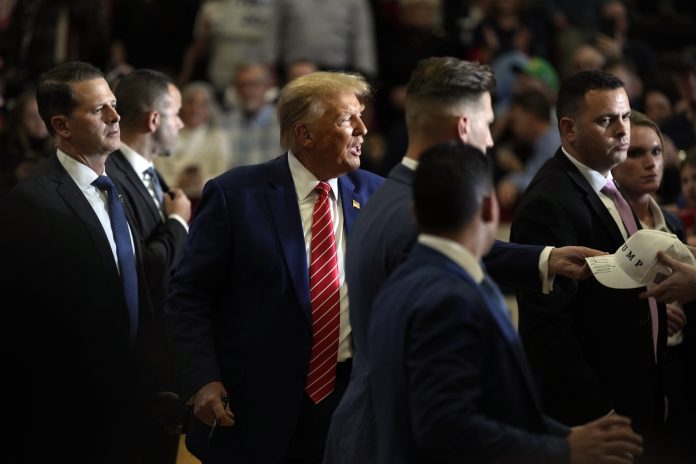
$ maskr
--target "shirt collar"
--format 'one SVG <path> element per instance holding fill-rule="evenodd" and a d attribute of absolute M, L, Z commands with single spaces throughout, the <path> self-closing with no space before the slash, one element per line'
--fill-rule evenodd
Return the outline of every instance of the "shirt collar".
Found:
<path fill-rule="evenodd" d="M 91 168 L 71 157 L 61 150 L 57 148 L 57 156 L 58 160 L 78 186 L 82 190 L 93 188 L 97 188 L 91 184 L 100 176 L 94 172 Z M 106 170 L 105 172 L 102 174 L 106 174 Z"/>
<path fill-rule="evenodd" d="M 299 161 L 291 151 L 288 151 L 288 161 L 291 174 L 297 195 L 298 201 L 302 201 L 312 194 L 320 181 Z M 331 188 L 333 194 L 334 200 L 338 200 L 338 183 L 336 177 L 327 181 Z"/>
<path fill-rule="evenodd" d="M 454 241 L 440 237 L 427 234 L 420 234 L 418 237 L 418 242 L 423 245 L 435 250 L 441 253 L 456 263 L 470 275 L 476 283 L 481 283 L 484 278 L 484 273 L 479 262 L 472 253 L 460 244 Z"/>
<path fill-rule="evenodd" d="M 418 168 L 419 161 L 413 159 L 405 156 L 402 159 L 401 163 L 408 168 L 414 171 Z"/>
<path fill-rule="evenodd" d="M 120 149 L 126 159 L 140 177 L 144 178 L 143 172 L 150 167 L 154 167 L 153 163 L 137 152 L 126 144 L 122 142 Z"/>
<path fill-rule="evenodd" d="M 568 153 L 565 148 L 561 146 L 562 151 L 567 158 L 574 164 L 583 176 L 590 184 L 595 192 L 598 194 L 608 181 L 612 179 L 611 170 L 606 177 L 597 171 L 585 165 Z"/>
<path fill-rule="evenodd" d="M 654 229 L 659 230 L 666 232 L 671 232 L 668 228 L 663 214 L 659 206 L 654 198 L 650 197 L 650 201 L 649 206 L 651 212 L 654 219 Z"/>

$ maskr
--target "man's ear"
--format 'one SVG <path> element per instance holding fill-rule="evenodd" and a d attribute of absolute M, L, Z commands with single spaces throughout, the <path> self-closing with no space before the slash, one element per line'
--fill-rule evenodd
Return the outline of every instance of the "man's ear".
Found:
<path fill-rule="evenodd" d="M 559 132 L 562 140 L 567 140 L 571 145 L 575 143 L 576 137 L 576 123 L 574 119 L 569 117 L 563 116 L 559 121 Z"/>
<path fill-rule="evenodd" d="M 56 115 L 50 118 L 50 122 L 56 134 L 60 135 L 63 138 L 69 138 L 70 134 L 69 121 L 67 117 L 63 115 Z"/>
<path fill-rule="evenodd" d="M 146 114 L 147 126 L 149 133 L 154 133 L 159 125 L 160 121 L 160 115 L 158 111 L 151 111 Z"/>
<path fill-rule="evenodd" d="M 497 228 L 499 221 L 500 211 L 496 195 L 494 189 L 490 189 L 492 190 L 483 198 L 481 210 L 481 217 L 484 222 L 488 224 L 494 224 Z"/>
<path fill-rule="evenodd" d="M 313 137 L 309 128 L 308 125 L 300 123 L 294 126 L 293 131 L 295 138 L 298 142 L 299 145 L 305 148 L 311 148 L 314 144 Z"/>
<path fill-rule="evenodd" d="M 466 142 L 468 138 L 468 132 L 469 120 L 466 115 L 463 115 L 458 118 L 457 123 L 457 136 L 461 141 Z"/>

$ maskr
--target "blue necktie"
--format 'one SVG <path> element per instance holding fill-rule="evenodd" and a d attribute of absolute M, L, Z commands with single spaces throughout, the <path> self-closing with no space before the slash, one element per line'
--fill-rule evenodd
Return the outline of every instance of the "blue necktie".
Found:
<path fill-rule="evenodd" d="M 136 265 L 128 224 L 121 198 L 113 182 L 107 176 L 101 175 L 91 184 L 100 190 L 106 192 L 108 199 L 108 207 L 112 230 L 117 252 L 118 264 L 127 306 L 129 311 L 130 323 L 129 335 L 131 344 L 135 343 L 138 327 L 138 285 Z"/>
<path fill-rule="evenodd" d="M 163 191 L 158 177 L 153 167 L 152 166 L 143 171 L 143 173 L 150 177 L 151 184 L 160 207 L 163 206 Z"/>

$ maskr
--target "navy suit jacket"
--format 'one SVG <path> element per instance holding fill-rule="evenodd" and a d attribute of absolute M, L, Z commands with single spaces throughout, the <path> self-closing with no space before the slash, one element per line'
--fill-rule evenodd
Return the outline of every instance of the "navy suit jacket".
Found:
<path fill-rule="evenodd" d="M 514 327 L 495 296 L 485 292 L 464 269 L 441 253 L 418 243 L 410 257 L 386 282 L 375 301 L 369 331 L 371 342 L 368 359 L 371 370 L 369 383 L 375 401 L 378 459 L 379 464 L 460 463 L 565 463 L 569 461 L 569 449 L 566 439 L 569 429 L 542 415 L 530 372 Z"/>
<path fill-rule="evenodd" d="M 659 305 L 658 364 L 654 360 L 651 325 L 648 301 L 639 299 L 640 289 L 618 290 L 604 287 L 593 277 L 580 281 L 557 277 L 553 292 L 548 295 L 519 291 L 519 330 L 539 386 L 545 412 L 569 425 L 577 425 L 599 417 L 614 409 L 617 413 L 631 417 L 633 429 L 645 436 L 648 453 L 652 433 L 662 421 L 663 395 L 661 372 L 662 358 L 666 340 L 666 322 L 664 305 Z M 522 197 L 517 209 L 511 232 L 512 239 L 524 243 L 548 243 L 556 246 L 581 245 L 613 253 L 625 242 L 615 221 L 583 175 L 560 150 L 540 170 Z"/>
<path fill-rule="evenodd" d="M 155 389 L 152 373 L 152 310 L 143 273 L 141 239 L 128 204 L 124 203 L 135 245 L 138 270 L 139 304 L 138 338 L 135 348 L 129 345 L 129 314 L 115 259 L 102 225 L 82 192 L 53 154 L 31 178 L 19 184 L 3 198 L 0 208 L 0 248 L 3 294 L 14 294 L 14 304 L 4 302 L 5 334 L 1 338 L 7 354 L 5 367 L 7 386 L 20 390 L 6 396 L 10 405 L 8 421 L 21 436 L 9 440 L 18 446 L 25 462 L 43 462 L 37 457 L 47 453 L 55 462 L 134 462 L 129 458 L 130 437 L 140 437 Z M 14 406 L 21 406 L 18 417 L 13 417 Z"/>
<path fill-rule="evenodd" d="M 351 379 L 345 394 L 332 419 L 324 460 L 325 464 L 345 463 L 364 464 L 374 461 L 374 424 L 371 399 L 369 395 L 365 357 L 369 350 L 367 332 L 373 300 L 386 279 L 407 257 L 417 238 L 418 230 L 412 212 L 412 183 L 414 171 L 400 163 L 392 169 L 383 185 L 375 194 L 359 216 L 351 235 L 346 254 L 346 278 L 349 284 L 350 316 L 355 351 Z M 497 283 L 507 286 L 540 290 L 538 267 L 539 256 L 544 247 L 523 245 L 497 241 L 484 260 L 486 267 Z"/>
<path fill-rule="evenodd" d="M 303 401 L 312 341 L 308 267 L 305 243 L 296 193 L 286 154 L 264 164 L 235 168 L 207 183 L 171 286 L 168 320 L 173 347 L 181 357 L 181 372 L 185 397 L 189 396 L 211 381 L 222 381 L 230 396 L 230 406 L 236 417 L 235 427 L 219 427 L 214 443 L 206 447 L 208 428 L 192 415 L 187 428 L 187 444 L 193 453 L 212 462 L 258 463 L 279 462 L 291 438 Z M 382 182 L 382 177 L 361 170 L 338 177 L 345 226 L 348 238 L 359 209 Z"/>

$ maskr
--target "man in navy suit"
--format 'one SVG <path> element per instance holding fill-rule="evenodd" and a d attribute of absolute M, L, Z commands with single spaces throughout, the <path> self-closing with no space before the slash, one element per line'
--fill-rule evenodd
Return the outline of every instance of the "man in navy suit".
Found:
<path fill-rule="evenodd" d="M 357 75 L 319 71 L 294 80 L 283 89 L 277 107 L 282 144 L 289 152 L 264 164 L 235 168 L 207 183 L 170 289 L 168 314 L 171 342 L 180 360 L 184 399 L 193 396 L 193 412 L 187 426 L 187 447 L 204 462 L 267 463 L 321 463 L 329 420 L 349 378 L 352 351 L 348 315 L 348 304 L 343 265 L 346 240 L 357 214 L 383 179 L 359 169 L 361 146 L 367 130 L 361 118 L 363 100 L 371 92 L 368 83 Z M 336 322 L 336 336 L 329 349 L 333 354 L 326 362 L 335 380 L 320 398 L 309 392 L 315 381 L 308 382 L 313 352 L 314 327 L 314 298 L 309 269 L 315 258 L 310 255 L 317 202 L 322 197 L 317 188 L 327 190 L 331 222 L 327 227 L 335 252 L 336 301 L 340 309 L 330 321 Z"/>
<path fill-rule="evenodd" d="M 355 349 L 352 376 L 348 389 L 334 415 L 328 440 L 325 463 L 366 464 L 374 457 L 372 407 L 367 388 L 369 367 L 364 363 L 369 347 L 367 328 L 375 295 L 390 273 L 404 261 L 417 237 L 417 229 L 411 211 L 411 185 L 414 170 L 423 151 L 438 142 L 459 139 L 484 151 L 493 144 L 489 126 L 494 119 L 490 94 L 495 85 L 495 78 L 490 67 L 448 57 L 438 57 L 422 60 L 414 71 L 407 87 L 406 102 L 406 120 L 409 134 L 409 146 L 402 163 L 393 168 L 385 182 L 356 221 L 347 255 L 346 269 L 351 301 L 351 324 Z M 539 292 L 549 291 L 555 274 L 562 274 L 574 278 L 590 276 L 583 257 L 595 254 L 594 250 L 572 246 L 560 248 L 524 245 L 496 241 L 491 250 L 484 258 L 486 266 L 497 283 L 509 288 L 523 288 Z"/>
<path fill-rule="evenodd" d="M 180 404 L 174 390 L 174 372 L 168 354 L 165 331 L 164 310 L 169 283 L 177 258 L 187 236 L 188 222 L 191 216 L 191 202 L 180 188 L 169 189 L 154 167 L 153 161 L 156 156 L 167 156 L 173 151 L 183 124 L 178 114 L 181 107 L 181 94 L 171 79 L 161 72 L 141 68 L 120 79 L 115 91 L 121 120 L 121 147 L 109 156 L 106 164 L 109 174 L 120 187 L 134 210 L 136 223 L 145 241 L 144 265 L 149 291 L 153 305 L 153 313 L 159 348 L 162 352 L 160 371 L 161 383 L 156 401 L 159 423 L 152 424 L 149 450 L 152 454 L 149 460 L 154 464 L 174 464 L 179 444 L 180 420 Z"/>
<path fill-rule="evenodd" d="M 421 232 L 408 260 L 389 277 L 375 300 L 369 331 L 372 344 L 368 359 L 371 368 L 370 387 L 374 400 L 379 464 L 454 463 L 631 463 L 633 455 L 641 453 L 640 437 L 631 431 L 629 419 L 616 415 L 609 415 L 589 424 L 569 429 L 542 414 L 530 371 L 501 292 L 479 263 L 491 246 L 497 233 L 498 207 L 493 189 L 490 162 L 478 149 L 452 140 L 431 148 L 423 154 L 413 182 L 414 213 Z"/>

